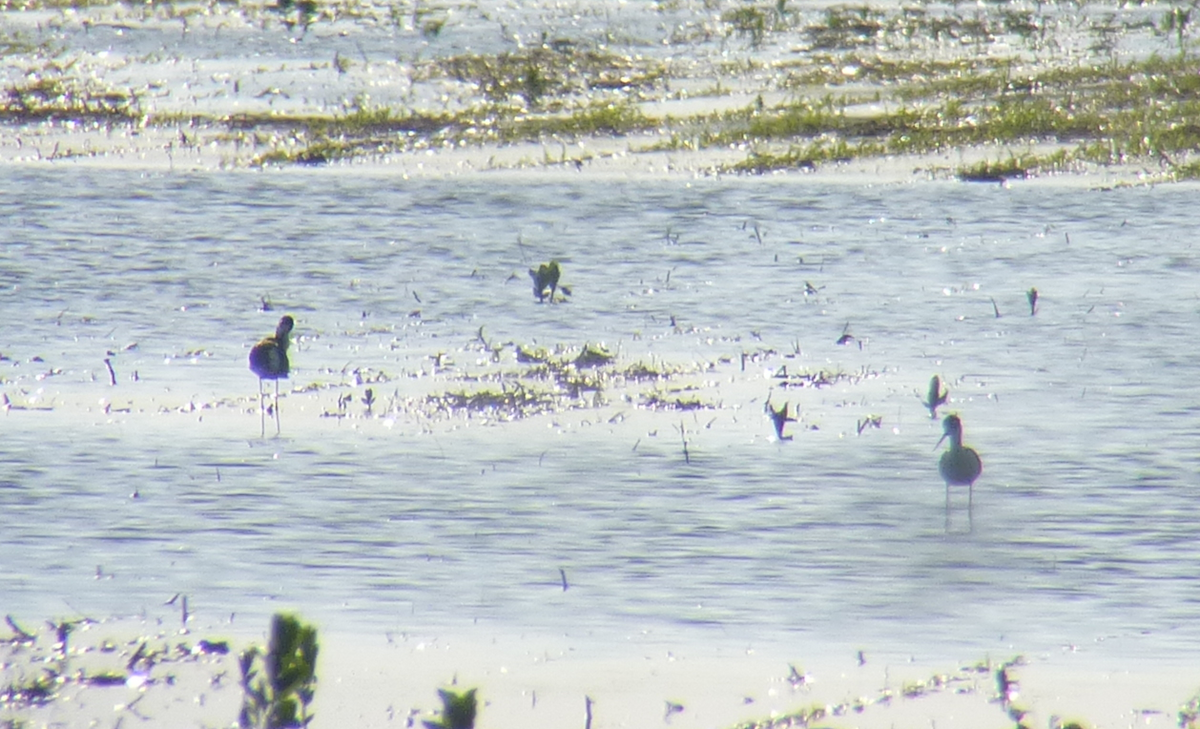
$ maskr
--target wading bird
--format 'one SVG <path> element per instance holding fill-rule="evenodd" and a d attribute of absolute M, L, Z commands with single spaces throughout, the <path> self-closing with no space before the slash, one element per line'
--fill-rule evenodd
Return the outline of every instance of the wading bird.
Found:
<path fill-rule="evenodd" d="M 262 425 L 262 434 L 265 438 L 265 412 L 263 380 L 275 380 L 275 390 L 274 409 L 278 435 L 280 431 L 278 396 L 279 392 L 278 380 L 287 378 L 289 374 L 289 363 L 287 352 L 289 345 L 289 335 L 295 325 L 292 316 L 283 316 L 280 320 L 274 335 L 264 338 L 251 349 L 249 356 L 249 366 L 251 371 L 260 378 L 260 410 Z"/>
<path fill-rule="evenodd" d="M 963 429 L 961 419 L 956 415 L 952 414 L 945 417 L 943 424 L 944 433 L 935 448 L 941 445 L 942 441 L 949 437 L 950 441 L 949 447 L 942 455 L 939 462 L 939 471 L 946 484 L 946 504 L 948 513 L 950 502 L 950 485 L 967 485 L 969 489 L 968 509 L 970 510 L 973 499 L 973 483 L 980 476 L 982 469 L 981 461 L 975 450 L 963 446 L 962 439 Z"/>

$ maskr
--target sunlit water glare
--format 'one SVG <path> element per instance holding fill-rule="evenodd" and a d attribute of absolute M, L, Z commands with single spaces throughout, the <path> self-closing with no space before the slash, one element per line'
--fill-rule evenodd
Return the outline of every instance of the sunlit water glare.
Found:
<path fill-rule="evenodd" d="M 1051 185 L 977 186 L 954 183 L 883 186 L 749 180 L 655 181 L 411 180 L 331 173 L 146 175 L 131 172 L 11 169 L 0 181 L 1 390 L 15 407 L 0 417 L 0 561 L 6 573 L 0 611 L 27 618 L 140 612 L 183 592 L 195 611 L 253 621 L 286 606 L 337 629 L 547 631 L 600 637 L 647 633 L 668 639 L 778 642 L 946 651 L 1008 644 L 1026 650 L 1125 639 L 1132 655 L 1188 654 L 1200 647 L 1200 575 L 1196 363 L 1197 266 L 1190 188 L 1093 190 Z M 490 342 L 541 346 L 603 343 L 622 360 L 707 366 L 709 410 L 653 415 L 621 402 L 503 425 L 364 411 L 354 369 L 388 374 L 377 396 L 462 388 L 456 376 L 489 369 L 479 332 Z M 934 446 L 942 431 L 920 402 L 931 375 L 940 373 L 984 463 L 971 523 L 957 498 L 948 525 Z M 246 353 L 285 311 L 298 319 L 292 387 L 318 383 L 326 389 L 284 395 L 282 438 L 262 440 Z M 537 305 L 525 269 L 555 257 L 562 262 L 570 303 Z M 786 390 L 771 375 L 781 367 L 873 373 L 866 381 Z M 768 395 L 802 411 L 791 441 L 777 442 L 761 407 Z M 353 418 L 324 418 L 344 392 L 354 394 Z M 882 415 L 881 428 L 855 432 L 866 415 Z M 1035 317 L 1024 298 L 1030 286 L 1042 293 Z M 454 364 L 432 375 L 439 352 Z M 863 345 L 836 345 L 844 330 Z M 678 423 L 690 438 L 686 463 Z"/>

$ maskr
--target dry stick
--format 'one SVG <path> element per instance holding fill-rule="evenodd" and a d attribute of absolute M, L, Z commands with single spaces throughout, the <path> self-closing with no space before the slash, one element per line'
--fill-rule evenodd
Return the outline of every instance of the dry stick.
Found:
<path fill-rule="evenodd" d="M 127 670 L 132 671 L 136 665 L 144 656 L 146 651 L 147 645 L 145 641 L 142 641 L 139 645 L 136 651 L 127 663 Z"/>
<path fill-rule="evenodd" d="M 593 717 L 592 709 L 594 702 L 590 697 L 585 695 L 585 729 L 591 729 Z"/>
<path fill-rule="evenodd" d="M 34 634 L 32 634 L 19 627 L 11 615 L 6 615 L 5 621 L 17 636 L 24 640 L 29 640 L 35 638 Z"/>
<path fill-rule="evenodd" d="M 686 437 L 685 422 L 681 420 L 680 430 L 683 448 L 683 453 L 685 457 L 685 463 L 690 464 L 690 457 Z"/>
<path fill-rule="evenodd" d="M 74 626 L 71 622 L 64 621 L 57 623 L 49 623 L 56 630 L 57 645 L 60 651 L 60 659 L 66 659 L 68 652 L 68 647 L 69 635 Z"/>
<path fill-rule="evenodd" d="M 110 384 L 114 387 L 117 383 L 116 375 L 109 358 L 105 358 L 103 363 L 106 365 L 108 372 L 110 376 Z"/>

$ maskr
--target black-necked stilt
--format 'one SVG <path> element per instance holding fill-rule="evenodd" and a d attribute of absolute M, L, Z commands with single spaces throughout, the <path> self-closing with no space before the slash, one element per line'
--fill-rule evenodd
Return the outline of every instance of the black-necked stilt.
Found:
<path fill-rule="evenodd" d="M 963 445 L 962 440 L 963 428 L 961 420 L 957 415 L 952 414 L 945 417 L 943 424 L 944 434 L 938 442 L 938 446 L 947 438 L 951 439 L 949 447 L 942 455 L 939 462 L 939 471 L 946 484 L 946 503 L 949 510 L 950 485 L 967 485 L 969 489 L 969 510 L 973 499 L 973 483 L 981 475 L 982 467 L 980 458 L 976 451 Z"/>

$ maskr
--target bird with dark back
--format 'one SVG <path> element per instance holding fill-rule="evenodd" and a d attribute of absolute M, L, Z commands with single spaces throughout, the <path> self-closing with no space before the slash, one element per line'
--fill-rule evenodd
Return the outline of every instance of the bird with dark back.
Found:
<path fill-rule="evenodd" d="M 939 471 L 946 484 L 946 504 L 949 511 L 950 497 L 950 485 L 967 485 L 969 490 L 968 510 L 973 504 L 973 484 L 978 478 L 982 471 L 981 459 L 975 450 L 963 445 L 963 429 L 962 422 L 958 415 L 952 414 L 946 416 L 943 421 L 943 435 L 935 448 L 949 437 L 950 443 L 948 448 L 942 455 L 939 462 Z"/>
<path fill-rule="evenodd" d="M 281 318 L 274 334 L 259 341 L 251 350 L 249 356 L 249 368 L 260 379 L 260 407 L 262 434 L 265 438 L 265 410 L 263 382 L 269 380 L 275 380 L 275 396 L 273 406 L 277 427 L 277 436 L 281 430 L 278 400 L 279 392 L 278 379 L 288 379 L 290 371 L 290 365 L 288 357 L 289 336 L 295 325 L 294 318 L 285 315 Z"/>

